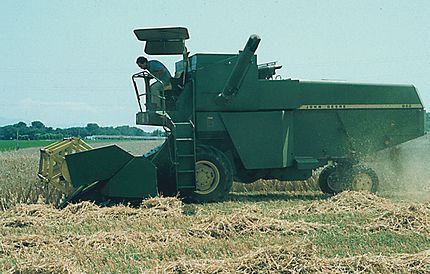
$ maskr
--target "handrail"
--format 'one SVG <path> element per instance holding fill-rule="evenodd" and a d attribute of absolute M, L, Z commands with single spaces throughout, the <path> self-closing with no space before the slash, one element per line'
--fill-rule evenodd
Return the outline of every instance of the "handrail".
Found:
<path fill-rule="evenodd" d="M 136 78 L 145 78 L 144 73 L 145 72 L 140 72 L 132 75 L 132 79 L 133 85 L 137 99 L 138 104 L 139 106 L 140 112 L 143 112 L 142 106 L 140 100 L 141 95 L 139 93 L 138 87 L 136 82 L 135 79 Z"/>
<path fill-rule="evenodd" d="M 166 104 L 165 102 L 166 100 L 164 88 L 161 95 L 152 94 L 150 90 L 149 81 L 150 79 L 154 79 L 164 85 L 163 81 L 159 79 L 150 72 L 147 70 L 143 70 L 143 71 L 133 74 L 131 78 L 132 78 L 133 85 L 138 103 L 140 112 L 143 112 L 143 110 L 140 97 L 145 96 L 155 97 L 160 99 L 161 103 L 161 110 L 165 112 L 166 110 Z M 136 82 L 136 78 L 144 78 L 145 82 L 145 86 L 146 92 L 144 93 L 139 93 L 139 91 L 138 86 Z M 147 102 L 146 102 L 147 105 L 149 103 Z M 148 97 L 147 100 L 148 101 Z"/>

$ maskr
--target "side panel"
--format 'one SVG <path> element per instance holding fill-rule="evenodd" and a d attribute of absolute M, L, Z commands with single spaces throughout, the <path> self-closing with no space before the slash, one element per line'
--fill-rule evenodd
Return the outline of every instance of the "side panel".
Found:
<path fill-rule="evenodd" d="M 222 120 L 233 143 L 240 157 L 245 168 L 250 169 L 273 168 L 281 168 L 291 165 L 293 160 L 293 141 L 292 143 L 293 120 L 292 111 L 283 111 L 238 112 L 229 112 L 221 113 Z"/>
<path fill-rule="evenodd" d="M 362 110 L 340 111 L 339 114 L 354 150 L 359 155 L 366 155 L 416 138 L 423 135 L 424 129 L 424 111 L 420 109 L 370 109 L 366 110 Z"/>
<path fill-rule="evenodd" d="M 298 156 L 311 156 L 318 159 L 360 157 L 413 139 L 423 135 L 424 131 L 424 110 L 420 109 L 336 109 L 327 110 L 299 110 L 295 112 L 295 151 Z"/>
<path fill-rule="evenodd" d="M 318 82 L 300 81 L 300 87 L 303 105 L 317 105 L 321 104 L 338 105 L 359 104 L 363 105 L 370 104 L 417 104 L 421 105 L 421 102 L 415 87 L 411 85 L 368 84 L 360 83 L 332 82 Z"/>
<path fill-rule="evenodd" d="M 145 198 L 157 195 L 157 169 L 151 161 L 143 156 L 139 157 L 135 157 L 115 145 L 84 151 L 83 152 L 66 155 L 66 160 L 72 183 L 74 187 L 89 185 L 97 181 L 102 182 L 100 189 L 103 195 L 108 197 L 131 198 Z"/>
<path fill-rule="evenodd" d="M 195 97 L 196 107 L 196 111 L 255 111 L 259 110 L 266 111 L 277 109 L 293 109 L 299 107 L 301 103 L 300 96 L 300 84 L 298 80 L 293 80 L 289 79 L 283 80 L 258 80 L 258 73 L 256 56 L 252 59 L 252 63 L 243 81 L 240 89 L 230 100 L 227 104 L 217 104 L 215 100 L 218 94 L 222 91 L 231 72 L 237 60 L 237 55 L 209 54 L 196 54 L 192 59 L 192 76 L 195 81 L 195 87 L 196 93 Z"/>
<path fill-rule="evenodd" d="M 73 186 L 76 187 L 93 183 L 96 181 L 102 181 L 110 178 L 129 162 L 133 159 L 132 155 L 115 145 L 111 145 L 77 153 L 66 155 L 65 158 L 71 179 Z"/>
<path fill-rule="evenodd" d="M 347 136 L 337 111 L 333 110 L 298 110 L 294 112 L 294 119 L 295 129 L 294 133 L 295 137 L 295 152 L 298 157 L 312 157 L 318 159 L 330 158 L 335 156 L 340 157 L 345 157 L 349 154 L 350 148 Z"/>
<path fill-rule="evenodd" d="M 236 109 L 238 108 L 230 105 L 218 106 L 215 102 L 217 96 L 223 89 L 238 59 L 238 54 L 198 54 L 192 57 L 193 75 L 194 73 L 196 96 L 196 111 L 218 111 L 222 109 L 232 108 Z M 257 73 L 256 56 L 254 56 L 251 61 L 252 63 L 243 80 L 242 85 L 238 94 L 242 93 L 243 90 L 250 90 L 254 91 L 256 89 Z M 242 106 L 258 106 L 258 99 L 254 96 L 250 96 L 241 101 Z"/>
<path fill-rule="evenodd" d="M 140 157 L 135 157 L 121 169 L 110 179 L 102 190 L 103 194 L 109 197 L 134 198 L 140 198 L 155 197 L 157 194 L 157 175 L 156 168 L 149 160 L 142 156 Z"/>

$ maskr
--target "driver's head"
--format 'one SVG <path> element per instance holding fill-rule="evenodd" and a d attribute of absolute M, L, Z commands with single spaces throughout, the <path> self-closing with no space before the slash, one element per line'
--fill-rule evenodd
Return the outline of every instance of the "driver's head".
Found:
<path fill-rule="evenodd" d="M 136 63 L 141 69 L 147 69 L 147 66 L 148 62 L 147 58 L 146 58 L 142 56 L 141 56 L 137 58 Z"/>

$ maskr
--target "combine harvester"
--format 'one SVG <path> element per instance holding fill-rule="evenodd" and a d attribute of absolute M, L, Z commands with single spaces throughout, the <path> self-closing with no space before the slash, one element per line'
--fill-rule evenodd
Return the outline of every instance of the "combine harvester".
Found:
<path fill-rule="evenodd" d="M 424 135 L 424 108 L 415 87 L 411 85 L 382 85 L 319 81 L 280 80 L 274 77 L 280 66 L 275 63 L 257 64 L 256 50 L 261 39 L 253 34 L 239 54 L 209 54 L 199 53 L 190 56 L 184 42 L 190 37 L 186 28 L 175 28 L 138 29 L 134 31 L 138 40 L 146 42 L 144 53 L 151 55 L 182 55 L 182 59 L 176 63 L 175 77 L 171 79 L 171 86 L 160 95 L 151 94 L 150 86 L 154 79 L 150 72 L 145 70 L 132 76 L 139 108 L 136 118 L 137 125 L 163 126 L 169 135 L 164 144 L 137 158 L 115 145 L 93 149 L 76 139 L 68 139 L 42 149 L 39 177 L 70 194 L 62 206 L 74 201 L 91 200 L 101 203 L 136 201 L 159 194 L 166 195 L 180 195 L 198 202 L 222 200 L 228 193 L 234 180 L 245 183 L 250 183 L 258 179 L 304 180 L 310 177 L 313 170 L 325 166 L 318 180 L 322 192 L 335 193 L 347 190 L 359 190 L 378 191 L 378 177 L 373 170 L 358 163 L 365 156 Z M 149 103 L 155 95 L 163 102 L 158 106 Z M 139 91 L 139 83 L 144 83 L 144 92 Z"/>

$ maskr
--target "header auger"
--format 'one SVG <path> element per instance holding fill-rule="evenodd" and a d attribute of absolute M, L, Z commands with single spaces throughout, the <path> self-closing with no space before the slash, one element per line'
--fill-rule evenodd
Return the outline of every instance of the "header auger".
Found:
<path fill-rule="evenodd" d="M 88 150 L 65 155 L 66 168 L 74 191 L 66 202 L 88 199 L 103 203 L 114 201 L 132 201 L 156 195 L 179 195 L 200 202 L 221 200 L 227 195 L 234 180 L 247 183 L 260 179 L 304 180 L 310 177 L 314 169 L 326 166 L 319 178 L 322 192 L 335 193 L 350 189 L 376 191 L 378 186 L 378 177 L 372 169 L 359 165 L 362 157 L 424 135 L 424 109 L 415 87 L 411 85 L 383 85 L 320 81 L 303 81 L 273 77 L 281 66 L 271 63 L 258 65 L 255 53 L 260 41 L 258 36 L 252 34 L 242 51 L 236 54 L 209 54 L 201 53 L 190 55 L 184 43 L 189 37 L 187 28 L 173 28 L 139 29 L 134 31 L 137 39 L 146 43 L 145 52 L 150 55 L 182 55 L 182 59 L 176 63 L 175 77 L 171 78 L 171 85 L 159 94 L 153 94 L 151 87 L 156 77 L 146 70 L 136 73 L 132 77 L 139 108 L 136 118 L 137 124 L 162 126 L 168 131 L 168 137 L 164 144 L 139 157 L 133 156 L 116 146 Z M 152 96 L 157 96 L 162 101 L 160 105 L 150 104 Z"/>

